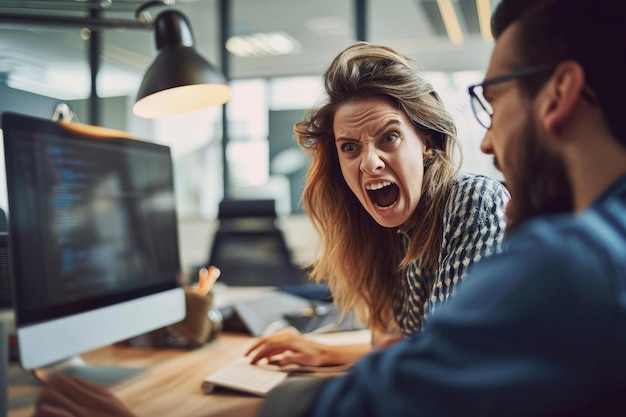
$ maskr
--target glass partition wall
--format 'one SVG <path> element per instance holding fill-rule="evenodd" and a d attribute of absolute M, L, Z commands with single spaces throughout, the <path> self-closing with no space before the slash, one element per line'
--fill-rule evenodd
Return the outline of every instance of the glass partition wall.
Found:
<path fill-rule="evenodd" d="M 102 30 L 97 81 L 101 125 L 128 131 L 134 135 L 169 145 L 174 158 L 178 211 L 181 220 L 210 220 L 216 218 L 218 203 L 226 196 L 237 198 L 275 198 L 279 215 L 301 214 L 302 210 L 299 199 L 308 161 L 293 139 L 292 126 L 321 97 L 321 74 L 336 54 L 356 39 L 358 25 L 367 41 L 386 44 L 414 58 L 423 68 L 424 74 L 441 94 L 457 123 L 463 154 L 463 170 L 498 176 L 488 158 L 480 153 L 479 144 L 485 132 L 473 121 L 465 86 L 482 78 L 493 43 L 480 29 L 479 9 L 493 9 L 497 0 L 449 0 L 462 34 L 461 39 L 451 35 L 438 8 L 440 0 L 322 0 L 314 2 L 303 0 L 180 0 L 171 6 L 186 14 L 192 26 L 197 51 L 219 68 L 225 68 L 232 87 L 232 99 L 223 107 L 214 107 L 191 114 L 156 120 L 139 119 L 130 113 L 141 78 L 155 55 L 153 32 L 145 29 L 106 28 Z M 57 103 L 68 103 L 80 122 L 89 123 L 90 69 L 89 53 L 91 32 L 76 25 L 66 27 L 21 23 L 6 24 L 1 15 L 16 12 L 34 14 L 42 10 L 7 9 L 0 5 L 0 108 L 50 118 Z M 47 2 L 24 2 L 30 4 L 45 3 L 47 15 L 70 16 L 89 16 L 80 8 L 86 3 L 51 0 Z M 103 19 L 132 20 L 141 0 L 113 1 L 109 10 L 100 11 Z M 227 52 L 223 53 L 220 37 L 221 24 L 227 24 Z M 224 135 L 222 113 L 225 109 L 228 126 Z M 223 5 L 227 5 L 227 22 L 223 20 Z M 150 13 L 157 14 L 162 8 L 156 7 Z"/>

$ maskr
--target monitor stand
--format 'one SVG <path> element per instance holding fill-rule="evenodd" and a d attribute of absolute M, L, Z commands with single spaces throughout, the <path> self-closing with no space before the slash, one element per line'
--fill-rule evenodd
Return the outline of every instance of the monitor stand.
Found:
<path fill-rule="evenodd" d="M 106 387 L 110 387 L 117 383 L 135 376 L 147 371 L 147 368 L 118 367 L 112 366 L 101 366 L 91 365 L 87 363 L 79 356 L 75 356 L 67 360 L 61 361 L 46 367 L 36 369 L 32 371 L 33 375 L 39 380 L 45 383 L 52 375 L 58 372 L 74 376 L 100 384 Z"/>

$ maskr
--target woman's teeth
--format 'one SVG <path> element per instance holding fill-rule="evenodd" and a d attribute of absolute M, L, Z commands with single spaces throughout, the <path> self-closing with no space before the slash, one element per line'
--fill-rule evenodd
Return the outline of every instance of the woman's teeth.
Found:
<path fill-rule="evenodd" d="M 382 181 L 384 182 L 377 183 L 367 184 L 365 188 L 369 191 L 373 191 L 381 189 L 392 184 L 388 181 Z"/>

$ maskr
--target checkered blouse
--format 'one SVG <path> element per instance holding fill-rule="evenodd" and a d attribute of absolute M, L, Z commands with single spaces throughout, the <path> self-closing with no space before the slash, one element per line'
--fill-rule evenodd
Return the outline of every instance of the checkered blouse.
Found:
<path fill-rule="evenodd" d="M 443 240 L 437 269 L 432 271 L 422 271 L 418 261 L 409 266 L 404 273 L 403 282 L 396 293 L 394 301 L 394 315 L 402 333 L 409 335 L 420 330 L 430 314 L 450 297 L 454 295 L 459 281 L 463 279 L 471 265 L 486 256 L 500 251 L 505 227 L 504 208 L 509 199 L 509 193 L 502 184 L 486 176 L 469 174 L 462 174 L 457 176 L 445 208 Z M 424 288 L 427 281 L 433 282 L 432 288 Z M 431 279 L 426 280 L 427 274 L 431 274 Z M 407 240 L 411 236 L 405 235 Z"/>

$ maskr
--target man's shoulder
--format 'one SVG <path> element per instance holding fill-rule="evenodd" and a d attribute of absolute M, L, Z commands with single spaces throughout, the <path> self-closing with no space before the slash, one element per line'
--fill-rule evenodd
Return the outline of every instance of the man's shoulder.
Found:
<path fill-rule="evenodd" d="M 535 309 L 540 307 L 546 311 L 581 309 L 588 312 L 581 318 L 594 321 L 590 317 L 602 317 L 607 320 L 611 317 L 624 317 L 625 312 L 618 299 L 626 296 L 626 259 L 623 254 L 626 243 L 626 210 L 623 205 L 619 207 L 605 205 L 591 209 L 581 215 L 552 215 L 527 221 L 507 237 L 505 249 L 499 254 L 494 255 L 478 263 L 465 281 L 457 297 L 467 297 L 466 303 L 487 303 L 490 299 L 515 300 L 518 309 Z"/>
<path fill-rule="evenodd" d="M 520 226 L 514 235 L 526 234 L 581 236 L 587 236 L 592 235 L 601 236 L 609 232 L 612 234 L 622 235 L 626 239 L 626 203 L 617 199 L 610 199 L 600 204 L 594 205 L 578 215 L 570 213 L 555 214 L 537 217 L 528 221 Z"/>
<path fill-rule="evenodd" d="M 528 221 L 519 227 L 507 240 L 507 248 L 516 249 L 522 248 L 533 252 L 542 257 L 550 257 L 555 261 L 566 261 L 570 264 L 587 263 L 594 254 L 603 258 L 619 256 L 615 251 L 626 247 L 626 204 L 609 201 L 604 204 L 592 207 L 580 215 L 576 215 L 569 213 L 544 216 Z"/>

